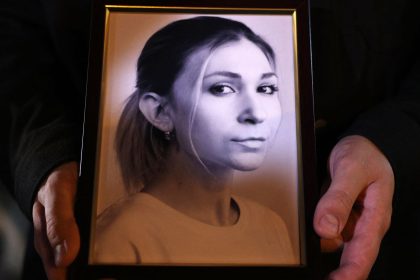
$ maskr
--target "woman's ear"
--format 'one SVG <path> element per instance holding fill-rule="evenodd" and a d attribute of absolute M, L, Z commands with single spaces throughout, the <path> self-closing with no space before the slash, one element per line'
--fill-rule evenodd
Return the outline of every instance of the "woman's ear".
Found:
<path fill-rule="evenodd" d="M 173 124 L 172 119 L 169 114 L 167 106 L 168 106 L 166 98 L 157 94 L 153 92 L 148 92 L 143 94 L 140 98 L 139 103 L 139 108 L 147 120 L 154 126 L 160 130 L 164 132 L 171 131 L 173 130 Z"/>

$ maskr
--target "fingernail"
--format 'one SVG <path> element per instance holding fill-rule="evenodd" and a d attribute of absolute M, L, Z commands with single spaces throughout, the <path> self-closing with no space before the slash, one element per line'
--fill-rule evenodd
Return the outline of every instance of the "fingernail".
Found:
<path fill-rule="evenodd" d="M 327 233 L 335 236 L 339 234 L 339 223 L 338 219 L 334 216 L 330 214 L 327 214 L 321 218 L 320 223 L 322 227 Z"/>
<path fill-rule="evenodd" d="M 54 249 L 55 265 L 58 266 L 61 264 L 63 258 L 67 251 L 67 246 L 66 241 L 63 242 L 57 245 Z"/>

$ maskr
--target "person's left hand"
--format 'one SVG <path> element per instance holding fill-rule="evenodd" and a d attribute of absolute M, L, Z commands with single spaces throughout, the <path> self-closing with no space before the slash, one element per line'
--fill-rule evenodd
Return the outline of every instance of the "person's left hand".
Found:
<path fill-rule="evenodd" d="M 366 279 L 377 257 L 382 239 L 389 228 L 391 220 L 393 191 L 394 191 L 394 173 L 387 159 L 371 141 L 361 136 L 349 136 L 344 138 L 335 146 L 330 155 L 329 168 L 332 182 L 329 188 L 319 201 L 314 216 L 314 228 L 321 238 L 321 246 L 324 251 L 331 251 L 343 247 L 340 264 L 338 268 L 329 275 L 329 279 L 349 280 Z"/>
<path fill-rule="evenodd" d="M 46 274 L 49 280 L 66 280 L 66 268 L 73 262 L 78 253 L 80 245 L 80 238 L 77 224 L 74 215 L 74 205 L 77 187 L 78 171 L 78 162 L 70 162 L 61 165 L 51 172 L 40 188 L 35 199 L 33 206 L 34 240 L 35 247 L 42 260 Z"/>

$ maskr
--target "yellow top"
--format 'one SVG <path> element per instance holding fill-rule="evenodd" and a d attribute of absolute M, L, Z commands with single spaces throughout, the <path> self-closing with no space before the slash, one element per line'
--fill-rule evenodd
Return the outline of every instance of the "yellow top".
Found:
<path fill-rule="evenodd" d="M 106 210 L 98 217 L 95 240 L 94 263 L 137 264 L 186 265 L 287 265 L 300 263 L 293 253 L 287 229 L 281 217 L 266 207 L 244 198 L 234 197 L 240 211 L 239 218 L 235 224 L 230 226 L 214 226 L 196 220 L 178 211 L 154 197 L 145 193 L 138 193 L 112 206 Z"/>

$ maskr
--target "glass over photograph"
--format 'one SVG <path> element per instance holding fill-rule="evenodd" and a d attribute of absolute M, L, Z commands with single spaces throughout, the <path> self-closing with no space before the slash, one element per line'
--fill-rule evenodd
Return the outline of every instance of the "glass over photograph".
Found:
<path fill-rule="evenodd" d="M 275 15 L 233 14 L 210 15 L 170 12 L 112 12 L 108 15 L 105 35 L 100 122 L 94 204 L 89 260 L 91 264 L 180 265 L 202 265 L 292 266 L 302 264 L 302 218 L 299 147 L 298 105 L 295 57 L 296 53 L 293 15 L 284 13 Z"/>

